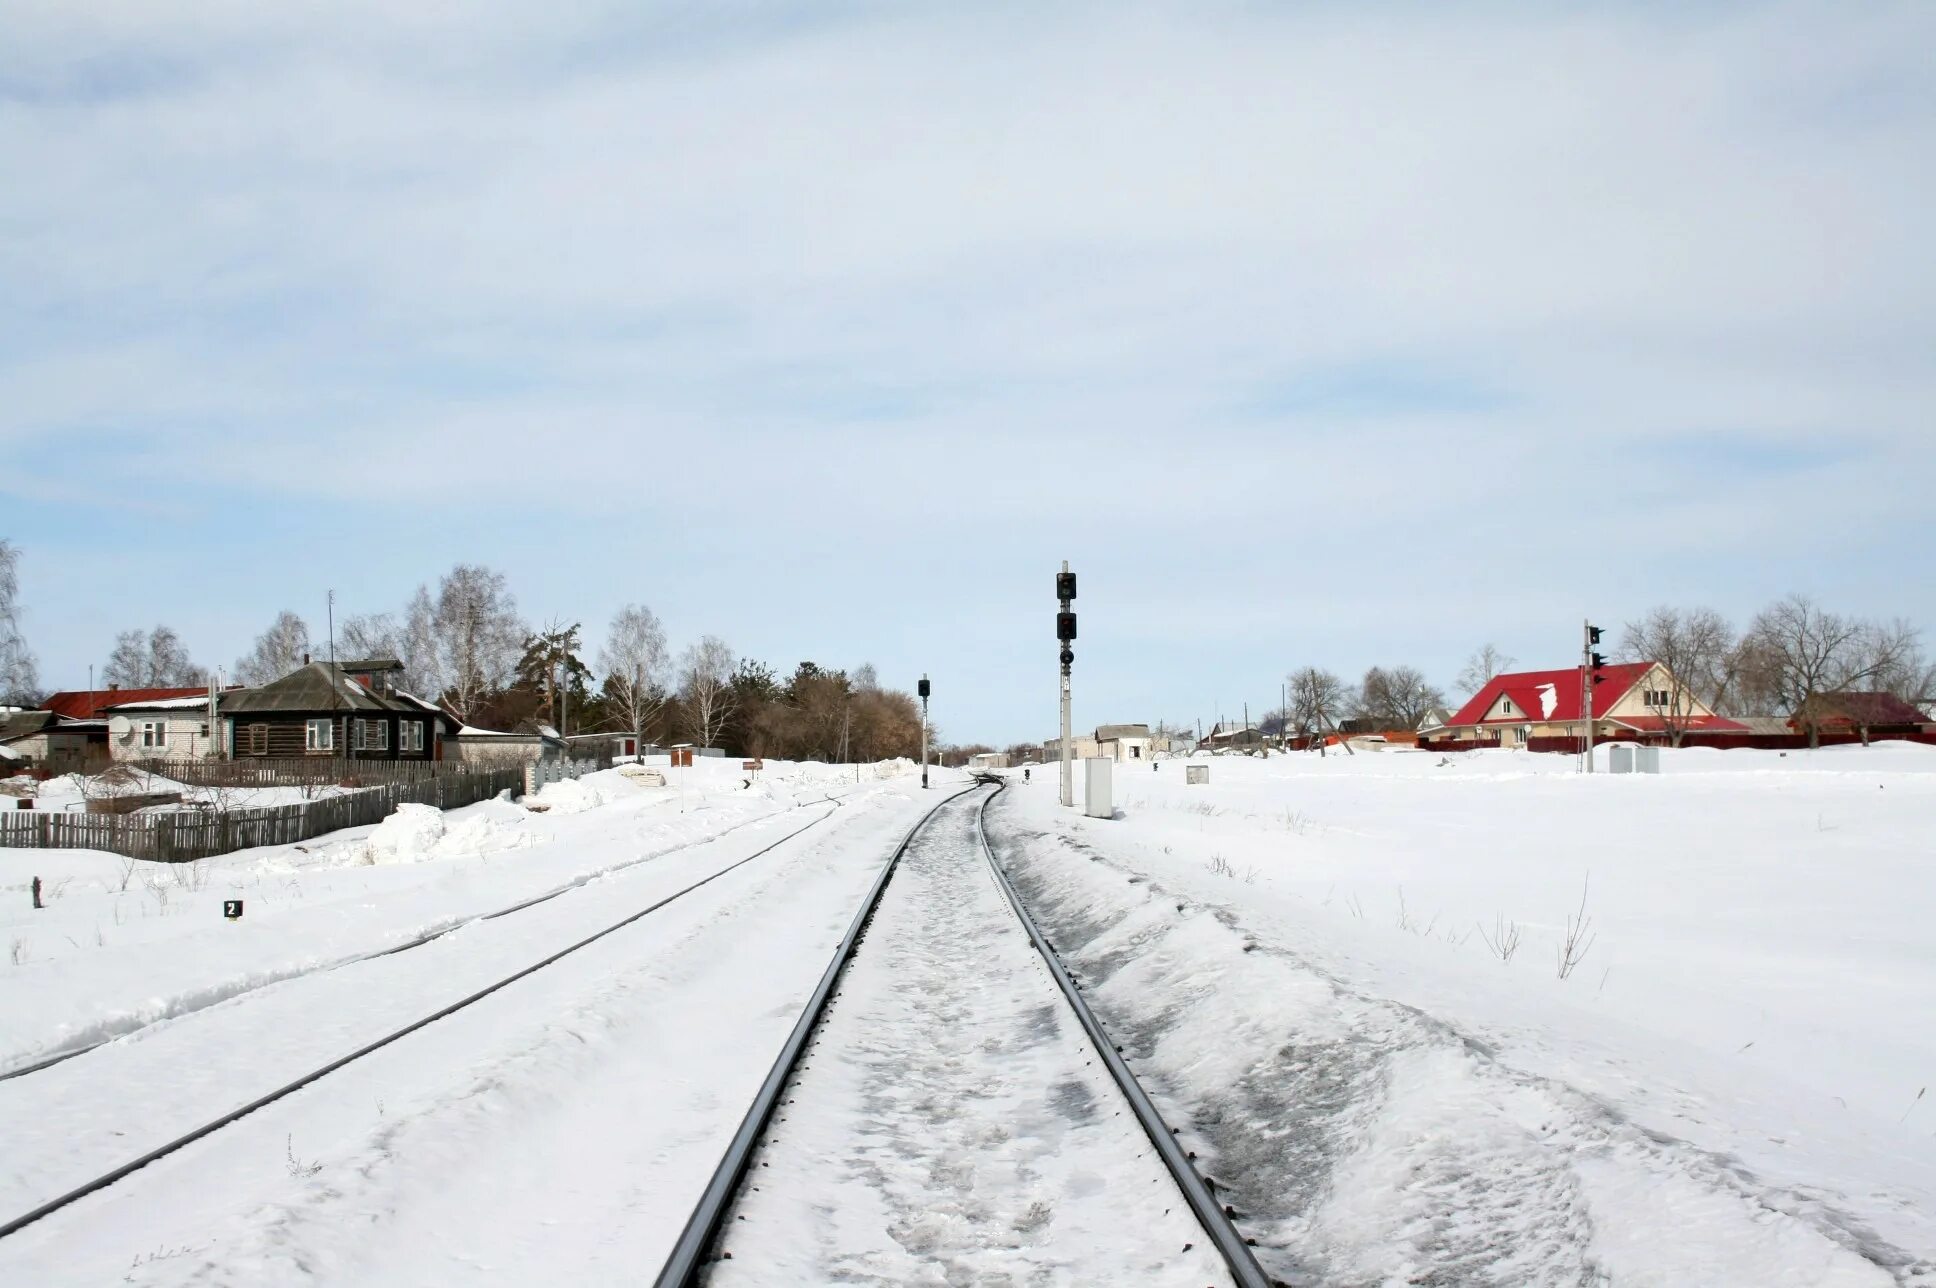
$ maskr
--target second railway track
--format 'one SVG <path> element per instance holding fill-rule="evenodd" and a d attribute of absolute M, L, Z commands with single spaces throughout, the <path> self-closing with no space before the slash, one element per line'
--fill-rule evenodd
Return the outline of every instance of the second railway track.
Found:
<path fill-rule="evenodd" d="M 1229 1212 L 1199 1176 L 1034 924 L 986 845 L 980 821 L 993 792 L 981 792 L 930 814 L 883 868 L 660 1273 L 658 1288 L 841 1281 L 896 1282 L 939 1274 L 948 1282 L 1111 1282 L 1270 1285 Z"/>

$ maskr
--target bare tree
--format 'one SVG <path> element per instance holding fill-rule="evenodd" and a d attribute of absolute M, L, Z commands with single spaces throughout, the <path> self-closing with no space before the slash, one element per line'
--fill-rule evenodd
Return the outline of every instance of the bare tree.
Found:
<path fill-rule="evenodd" d="M 433 620 L 439 664 L 445 684 L 443 699 L 457 718 L 469 722 L 486 698 L 506 687 L 517 665 L 526 633 L 503 574 L 478 565 L 457 565 L 441 581 Z"/>
<path fill-rule="evenodd" d="M 1305 667 L 1288 675 L 1290 719 L 1295 728 L 1302 732 L 1320 732 L 1334 724 L 1335 716 L 1344 707 L 1347 695 L 1346 686 L 1335 674 L 1315 667 Z"/>
<path fill-rule="evenodd" d="M 292 611 L 284 610 L 264 633 L 258 636 L 251 651 L 235 663 L 235 677 L 240 683 L 251 686 L 264 685 L 294 671 L 311 648 L 309 629 L 303 619 Z"/>
<path fill-rule="evenodd" d="M 439 700 L 449 685 L 438 646 L 436 605 L 427 586 L 419 585 L 405 612 L 397 657 L 404 662 L 406 670 L 400 681 L 411 693 L 434 702 Z"/>
<path fill-rule="evenodd" d="M 1457 678 L 1457 684 L 1468 695 L 1475 695 L 1494 677 L 1510 668 L 1517 660 L 1489 641 L 1471 655 Z"/>
<path fill-rule="evenodd" d="M 346 618 L 336 627 L 340 656 L 347 658 L 393 657 L 402 660 L 401 632 L 394 615 L 386 612 L 358 614 Z"/>
<path fill-rule="evenodd" d="M 1445 704 L 1443 694 L 1428 683 L 1421 671 L 1409 666 L 1386 668 L 1374 666 L 1367 671 L 1352 704 L 1354 714 L 1389 728 L 1415 729 L 1429 709 Z"/>
<path fill-rule="evenodd" d="M 1768 688 L 1795 720 L 1808 728 L 1811 748 L 1819 745 L 1819 726 L 1832 695 L 1875 684 L 1920 656 L 1916 629 L 1901 619 L 1887 625 L 1826 612 L 1805 595 L 1793 594 L 1762 611 L 1749 629 L 1747 654 L 1757 671 L 1756 682 Z"/>
<path fill-rule="evenodd" d="M 194 664 L 178 635 L 166 625 L 158 625 L 145 635 L 139 630 L 124 631 L 117 635 L 115 647 L 102 671 L 102 683 L 123 688 L 188 687 L 206 683 L 207 673 Z"/>
<path fill-rule="evenodd" d="M 1887 663 L 1879 670 L 1875 683 L 1877 689 L 1894 695 L 1915 705 L 1924 706 L 1936 697 L 1936 662 L 1931 662 L 1918 644 L 1912 642 L 1897 658 Z"/>
<path fill-rule="evenodd" d="M 707 635 L 683 651 L 680 664 L 680 696 L 689 734 L 698 745 L 709 748 L 733 711 L 734 693 L 730 682 L 735 660 L 730 647 L 717 636 Z"/>
<path fill-rule="evenodd" d="M 650 609 L 642 605 L 626 605 L 615 615 L 597 658 L 597 666 L 605 675 L 605 692 L 643 748 L 646 728 L 664 706 L 666 699 L 667 644 L 663 627 Z"/>
<path fill-rule="evenodd" d="M 6 540 L 0 538 L 0 704 L 29 706 L 41 698 L 36 661 L 19 628 L 18 585 L 17 573 L 18 549 Z"/>
<path fill-rule="evenodd" d="M 1673 745 L 1680 746 L 1700 704 L 1717 711 L 1732 683 L 1739 653 L 1733 629 L 1720 614 L 1709 608 L 1680 609 L 1660 605 L 1637 621 L 1626 623 L 1618 651 L 1626 661 L 1655 663 L 1665 668 L 1673 680 L 1665 690 L 1667 704 L 1653 707 Z"/>

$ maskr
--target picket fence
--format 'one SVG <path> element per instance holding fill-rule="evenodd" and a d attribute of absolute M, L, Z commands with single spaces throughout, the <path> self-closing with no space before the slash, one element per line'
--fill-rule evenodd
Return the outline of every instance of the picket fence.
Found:
<path fill-rule="evenodd" d="M 428 779 L 472 774 L 486 767 L 455 760 L 394 760 L 335 757 L 300 757 L 252 758 L 230 759 L 147 759 L 124 762 L 130 769 L 150 773 L 185 785 L 203 787 L 261 787 L 348 783 L 359 785 L 418 783 Z"/>
<path fill-rule="evenodd" d="M 188 862 L 251 847 L 296 843 L 338 829 L 378 823 L 402 803 L 421 803 L 447 810 L 483 801 L 507 790 L 518 792 L 524 783 L 521 768 L 512 767 L 435 776 L 414 782 L 392 783 L 300 804 L 214 813 L 181 811 L 118 815 L 31 811 L 0 813 L 0 848 L 90 848 L 157 862 Z"/>

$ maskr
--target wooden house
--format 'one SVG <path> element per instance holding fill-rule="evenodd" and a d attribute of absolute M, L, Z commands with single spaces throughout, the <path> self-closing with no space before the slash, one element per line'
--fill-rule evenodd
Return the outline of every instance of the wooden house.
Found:
<path fill-rule="evenodd" d="M 393 687 L 403 664 L 392 658 L 376 658 L 343 663 L 308 662 L 299 670 L 263 686 L 222 693 L 217 703 L 230 754 L 236 759 L 307 756 L 378 760 L 443 760 L 446 740 L 460 727 L 455 718 L 434 705 Z"/>

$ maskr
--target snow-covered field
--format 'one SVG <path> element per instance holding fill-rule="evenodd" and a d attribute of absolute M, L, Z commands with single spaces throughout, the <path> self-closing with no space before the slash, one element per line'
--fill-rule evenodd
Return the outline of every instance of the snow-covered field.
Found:
<path fill-rule="evenodd" d="M 1209 760 L 1209 785 L 1187 786 L 1180 762 L 1116 775 L 1117 820 L 1089 820 L 1055 808 L 1052 769 L 997 807 L 995 836 L 1065 952 L 1100 981 L 1097 993 L 1154 1078 L 1205 1120 L 1205 1145 L 1268 1192 L 1247 1194 L 1282 1248 L 1278 1263 L 1338 1283 L 1398 1282 L 1436 1268 L 1446 1282 L 1803 1283 L 1936 1282 L 1936 1106 L 1920 1096 L 1936 1072 L 1936 748 L 1885 746 L 1800 753 L 1670 751 L 1661 776 L 1578 776 L 1569 758 L 1494 751 L 1449 758 L 1414 752 Z M 1568 979 L 1558 978 L 1557 955 L 1585 888 L 1592 946 Z M 1520 927 L 1521 947 L 1508 963 L 1487 948 L 1502 922 Z"/>
<path fill-rule="evenodd" d="M 1210 784 L 1187 786 L 1181 762 L 1117 770 L 1115 820 L 1056 808 L 1052 771 L 1005 793 L 990 811 L 990 836 L 1024 895 L 1204 1169 L 1226 1187 L 1268 1268 L 1300 1284 L 1936 1285 L 1936 1105 L 1920 1094 L 1936 1064 L 1936 749 L 1883 746 L 1812 753 L 1668 752 L 1661 776 L 1578 776 L 1561 756 L 1399 753 L 1209 760 Z M 79 852 L 0 851 L 0 1005 L 0 1075 L 83 1054 L 0 1082 L 0 1220 L 717 873 L 664 909 L 1 1242 L 0 1283 L 618 1283 L 649 1277 L 666 1253 L 882 859 L 942 792 L 922 792 L 907 767 L 772 766 L 755 782 L 717 761 L 652 787 L 615 770 L 545 789 L 539 813 L 503 800 L 445 814 L 410 806 L 376 827 L 172 869 Z M 1145 1282 L 1178 1218 L 1115 1191 L 1165 1187 L 1100 1126 L 1116 1115 L 974 853 L 938 842 L 912 849 L 826 1027 L 735 1238 L 785 1232 L 782 1257 L 748 1243 L 735 1281 L 1000 1280 Z M 1554 959 L 1585 891 L 1586 950 L 1565 979 Z M 25 885 L 38 872 L 51 907 L 31 912 Z M 247 900 L 241 923 L 221 920 L 221 899 Z M 1510 961 L 1486 945 L 1518 930 Z M 1167 1263 L 1206 1283 L 1213 1265 Z"/>

